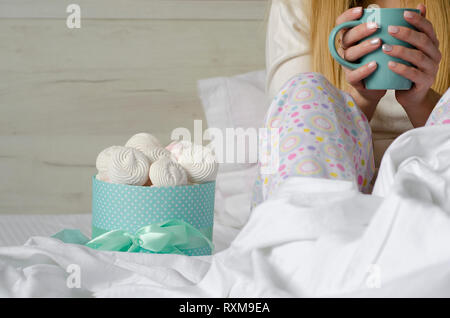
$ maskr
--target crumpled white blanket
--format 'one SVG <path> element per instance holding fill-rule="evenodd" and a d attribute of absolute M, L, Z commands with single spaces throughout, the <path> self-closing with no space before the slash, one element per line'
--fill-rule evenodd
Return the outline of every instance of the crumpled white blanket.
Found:
<path fill-rule="evenodd" d="M 364 195 L 358 192 L 354 183 L 321 179 L 290 178 L 272 198 L 256 208 L 245 225 L 229 247 L 210 257 L 190 257 L 174 255 L 156 255 L 101 252 L 77 245 L 64 244 L 55 239 L 34 236 L 23 246 L 0 248 L 0 296 L 41 296 L 154 297 L 309 297 L 313 296 L 360 297 L 412 297 L 427 296 L 450 297 L 450 125 L 429 127 L 412 130 L 401 136 L 391 145 L 383 160 L 373 195 Z M 81 288 L 68 288 L 67 281 L 69 274 L 66 270 L 70 264 L 79 265 Z"/>

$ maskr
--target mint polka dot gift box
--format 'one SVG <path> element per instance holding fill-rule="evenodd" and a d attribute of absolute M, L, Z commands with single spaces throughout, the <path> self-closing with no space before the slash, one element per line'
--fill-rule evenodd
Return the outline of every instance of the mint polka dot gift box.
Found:
<path fill-rule="evenodd" d="M 119 242 L 128 236 L 131 245 L 136 247 L 131 250 L 128 245 L 124 251 L 130 251 L 164 253 L 176 253 L 193 256 L 211 255 L 213 249 L 212 242 L 214 211 L 215 185 L 214 181 L 198 184 L 162 187 L 148 186 L 138 186 L 105 182 L 98 180 L 94 175 L 93 180 L 92 207 L 92 235 L 95 247 L 95 240 L 102 240 L 102 236 L 109 236 L 107 244 L 122 244 Z M 110 238 L 117 234 L 116 239 Z"/>
<path fill-rule="evenodd" d="M 215 189 L 215 180 L 219 169 L 213 150 L 200 144 L 195 144 L 188 140 L 177 140 L 164 147 L 155 136 L 145 132 L 133 135 L 124 146 L 111 146 L 101 151 L 96 160 L 97 173 L 92 179 L 92 240 L 76 229 L 64 229 L 52 236 L 66 243 L 83 245 L 100 251 L 175 254 L 191 256 L 211 255 L 214 247 L 212 242 L 213 232 Z"/>

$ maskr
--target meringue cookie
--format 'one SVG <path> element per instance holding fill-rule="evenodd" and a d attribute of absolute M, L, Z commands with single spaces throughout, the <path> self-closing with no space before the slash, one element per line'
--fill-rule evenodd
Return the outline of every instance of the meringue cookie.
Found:
<path fill-rule="evenodd" d="M 168 157 L 163 157 L 151 164 L 149 175 L 151 181 L 154 186 L 164 187 L 173 186 L 183 185 L 187 184 L 187 174 L 183 167 Z"/>
<path fill-rule="evenodd" d="M 172 155 L 176 158 L 178 163 L 187 171 L 189 183 L 202 183 L 212 181 L 216 179 L 218 168 L 218 163 L 216 162 L 214 153 L 208 148 L 198 145 L 193 144 L 188 141 L 181 141 L 171 147 Z"/>
<path fill-rule="evenodd" d="M 185 140 L 180 140 L 182 141 L 174 141 L 167 146 L 166 149 L 170 151 L 172 155 L 177 161 L 183 152 L 192 149 L 193 145 L 193 143 L 189 141 Z"/>
<path fill-rule="evenodd" d="M 155 147 L 147 152 L 147 154 L 146 154 L 150 161 L 152 163 L 163 157 L 171 157 L 171 152 L 165 148 L 161 147 Z"/>
<path fill-rule="evenodd" d="M 145 154 L 149 159 L 152 163 L 153 161 L 155 148 L 163 148 L 157 139 L 157 138 L 150 134 L 146 133 L 138 133 L 130 138 L 127 142 L 125 146 L 133 148 L 138 150 Z"/>
<path fill-rule="evenodd" d="M 108 174 L 109 167 L 111 160 L 111 156 L 116 152 L 125 147 L 119 146 L 112 146 L 105 149 L 98 154 L 96 161 L 96 167 L 98 171 L 98 176 L 99 174 L 102 179 L 98 179 L 104 181 L 103 179 L 107 177 L 107 172 Z"/>
<path fill-rule="evenodd" d="M 140 151 L 133 148 L 123 147 L 123 148 L 113 153 L 108 172 L 109 181 L 113 183 L 142 186 L 147 183 L 149 174 L 150 164 L 148 158 Z"/>
<path fill-rule="evenodd" d="M 170 144 L 165 147 L 168 150 L 172 152 L 172 151 L 177 144 L 181 142 L 182 141 L 172 141 Z"/>
<path fill-rule="evenodd" d="M 109 178 L 107 173 L 101 172 L 100 172 L 96 175 L 96 179 L 103 182 L 109 182 Z"/>

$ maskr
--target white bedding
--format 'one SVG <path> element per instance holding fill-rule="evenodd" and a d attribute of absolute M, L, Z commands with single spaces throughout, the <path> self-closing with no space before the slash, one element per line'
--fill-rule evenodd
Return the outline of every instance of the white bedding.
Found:
<path fill-rule="evenodd" d="M 245 225 L 234 240 L 237 229 L 217 223 L 215 230 L 215 240 L 222 238 L 223 250 L 210 257 L 189 257 L 174 255 L 133 254 L 95 251 L 85 247 L 61 243 L 57 240 L 46 237 L 35 237 L 22 246 L 0 248 L 0 296 L 48 296 L 149 297 L 210 297 L 223 296 L 246 297 L 283 296 L 349 296 L 353 297 L 366 296 L 433 296 L 450 297 L 450 126 L 434 126 L 409 131 L 396 140 L 385 155 L 373 195 L 360 194 L 353 183 L 320 179 L 292 178 L 282 186 L 275 196 L 255 209 Z M 81 289 L 66 288 L 67 268 L 70 264 L 78 264 L 81 270 Z M 10 222 L 1 217 L 1 229 L 10 228 Z M 218 218 L 226 222 L 226 213 Z M 227 240 L 233 242 L 227 249 Z"/>

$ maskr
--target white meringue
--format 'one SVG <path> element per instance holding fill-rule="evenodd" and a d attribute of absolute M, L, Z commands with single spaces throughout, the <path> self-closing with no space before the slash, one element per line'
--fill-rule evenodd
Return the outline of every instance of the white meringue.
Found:
<path fill-rule="evenodd" d="M 151 181 L 154 186 L 164 187 L 184 185 L 187 184 L 187 174 L 183 167 L 168 157 L 163 157 L 151 164 L 149 175 Z"/>
<path fill-rule="evenodd" d="M 139 150 L 147 156 L 152 163 L 155 157 L 155 149 L 163 148 L 157 139 L 157 138 L 150 134 L 146 133 L 138 133 L 130 138 L 127 142 L 125 146 L 133 148 Z"/>
<path fill-rule="evenodd" d="M 103 182 L 109 182 L 109 178 L 107 174 L 108 173 L 104 173 L 100 172 L 96 175 L 96 179 Z"/>
<path fill-rule="evenodd" d="M 169 145 L 170 151 L 177 161 L 187 172 L 189 182 L 194 183 L 202 183 L 212 181 L 216 179 L 218 168 L 218 163 L 216 162 L 214 153 L 208 148 L 194 144 L 188 141 L 180 141 Z"/>
<path fill-rule="evenodd" d="M 98 174 L 104 179 L 103 177 L 106 177 L 108 172 L 112 154 L 117 151 L 124 148 L 125 147 L 119 146 L 111 146 L 101 151 L 97 157 L 96 162 L 96 167 L 98 171 Z"/>
<path fill-rule="evenodd" d="M 148 158 L 140 151 L 129 147 L 123 147 L 123 148 L 113 153 L 108 172 L 109 181 L 113 183 L 142 186 L 148 182 L 150 165 Z"/>
<path fill-rule="evenodd" d="M 170 151 L 173 157 L 177 160 L 181 155 L 184 152 L 191 149 L 193 147 L 193 143 L 189 141 L 185 140 L 180 140 L 182 141 L 174 141 L 167 146 L 166 149 Z"/>
<path fill-rule="evenodd" d="M 175 146 L 176 146 L 182 141 L 172 141 L 170 144 L 165 147 L 165 148 L 171 152 L 174 150 Z"/>
<path fill-rule="evenodd" d="M 163 157 L 171 157 L 171 152 L 165 148 L 161 147 L 156 147 L 152 149 L 146 154 L 150 161 L 152 163 Z"/>

